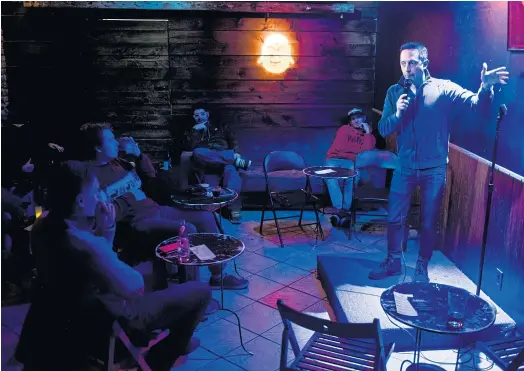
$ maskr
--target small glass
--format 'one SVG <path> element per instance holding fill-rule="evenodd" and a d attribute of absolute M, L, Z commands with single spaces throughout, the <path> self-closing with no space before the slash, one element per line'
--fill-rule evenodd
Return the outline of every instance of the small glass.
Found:
<path fill-rule="evenodd" d="M 212 192 L 210 188 L 209 184 L 206 184 L 202 183 L 204 184 L 199 184 L 198 186 L 206 191 L 206 197 L 212 197 Z"/>
<path fill-rule="evenodd" d="M 462 329 L 466 310 L 469 297 L 468 293 L 462 290 L 458 289 L 450 289 L 448 292 L 448 316 L 447 325 L 450 329 L 457 330 Z"/>
<path fill-rule="evenodd" d="M 221 187 L 218 186 L 213 188 L 212 193 L 214 197 L 219 197 L 221 193 Z"/>

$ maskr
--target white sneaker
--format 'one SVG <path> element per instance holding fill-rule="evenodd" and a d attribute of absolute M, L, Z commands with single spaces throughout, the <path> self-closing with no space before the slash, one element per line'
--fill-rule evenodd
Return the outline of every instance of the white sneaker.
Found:
<path fill-rule="evenodd" d="M 248 170 L 252 162 L 251 160 L 241 159 L 243 158 L 237 158 L 235 161 L 235 167 L 237 167 L 237 169 Z"/>

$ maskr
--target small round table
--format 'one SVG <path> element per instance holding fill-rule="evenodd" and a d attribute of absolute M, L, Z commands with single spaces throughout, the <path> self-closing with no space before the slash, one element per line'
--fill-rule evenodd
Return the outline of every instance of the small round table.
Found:
<path fill-rule="evenodd" d="M 311 184 L 310 177 L 316 177 L 321 178 L 324 182 L 329 179 L 343 180 L 342 187 L 342 205 L 344 205 L 345 197 L 345 187 L 347 179 L 351 179 L 355 178 L 358 174 L 357 170 L 333 166 L 311 166 L 303 169 L 303 173 L 307 176 L 306 182 L 306 186 L 305 190 L 309 197 L 311 197 L 313 193 Z M 323 237 L 322 230 L 321 232 L 322 236 Z"/>
<path fill-rule="evenodd" d="M 222 273 L 224 270 L 224 264 L 228 261 L 234 259 L 244 252 L 245 246 L 242 241 L 234 237 L 228 235 L 215 233 L 195 233 L 188 234 L 188 238 L 190 247 L 194 246 L 205 245 L 216 257 L 209 260 L 202 260 L 197 257 L 194 252 L 190 250 L 189 259 L 180 262 L 178 249 L 165 253 L 160 250 L 163 246 L 177 242 L 179 238 L 178 236 L 167 239 L 156 246 L 155 253 L 157 257 L 169 263 L 185 266 L 203 266 L 220 264 Z M 224 294 L 223 279 L 221 279 L 221 299 L 220 306 L 218 310 L 227 311 L 233 314 L 236 318 L 238 323 L 238 327 L 241 345 L 246 352 L 252 355 L 245 347 L 243 342 L 239 317 L 234 311 L 224 308 Z"/>
<path fill-rule="evenodd" d="M 435 366 L 420 363 L 421 333 L 425 331 L 442 334 L 455 335 L 468 334 L 482 331 L 491 326 L 495 322 L 496 310 L 489 302 L 461 288 L 435 283 L 410 282 L 395 285 L 383 292 L 380 299 L 382 308 L 387 314 L 400 322 L 416 329 L 416 345 L 413 362 L 407 369 L 426 370 L 435 370 Z M 449 317 L 448 313 L 449 309 L 448 296 L 449 291 L 458 292 L 467 302 L 461 329 L 450 329 L 447 324 Z M 413 315 L 406 315 L 397 313 L 397 305 L 395 301 L 395 293 L 404 294 L 414 311 Z M 457 353 L 457 367 L 460 355 L 460 348 Z"/>
<path fill-rule="evenodd" d="M 228 188 L 222 188 L 220 196 L 216 197 L 210 197 L 203 195 L 194 195 L 189 192 L 182 192 L 174 194 L 171 197 L 173 203 L 182 208 L 212 212 L 219 230 L 223 235 L 224 231 L 222 225 L 222 219 L 221 212 L 220 212 L 218 217 L 216 211 L 220 211 L 223 207 L 228 205 L 237 199 L 239 195 L 237 192 Z"/>
<path fill-rule="evenodd" d="M 344 203 L 344 190 L 347 179 L 353 179 L 358 175 L 358 171 L 351 169 L 344 168 L 335 166 L 314 166 L 303 169 L 303 173 L 307 176 L 306 186 L 306 190 L 311 196 L 312 192 L 312 188 L 310 180 L 310 177 L 320 177 L 323 181 L 331 179 L 343 180 L 342 189 L 342 206 Z"/>

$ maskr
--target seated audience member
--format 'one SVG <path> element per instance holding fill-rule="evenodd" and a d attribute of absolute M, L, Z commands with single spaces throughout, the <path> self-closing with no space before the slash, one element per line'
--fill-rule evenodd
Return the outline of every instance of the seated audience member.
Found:
<path fill-rule="evenodd" d="M 371 129 L 362 110 L 358 108 L 354 108 L 348 112 L 348 123 L 342 126 L 337 130 L 335 138 L 327 153 L 326 166 L 334 166 L 353 169 L 355 159 L 360 152 L 373 149 L 375 145 L 375 138 L 371 133 Z M 344 193 L 343 195 L 338 179 L 328 179 L 326 181 L 333 207 L 339 210 L 339 215 L 344 215 L 351 208 L 353 180 L 346 180 L 344 184 Z M 357 181 L 369 182 L 369 175 L 365 171 L 360 170 L 359 178 Z"/>
<path fill-rule="evenodd" d="M 2 256 L 10 256 L 13 243 L 13 237 L 21 233 L 21 229 L 24 224 L 23 222 L 26 217 L 26 211 L 23 206 L 23 200 L 19 197 L 6 189 L 2 187 L 1 192 L 2 223 L 1 225 L 2 231 Z"/>
<path fill-rule="evenodd" d="M 183 149 L 189 151 L 193 151 L 192 160 L 195 169 L 207 173 L 217 173 L 223 176 L 223 186 L 232 189 L 240 194 L 242 185 L 242 181 L 238 169 L 247 170 L 251 164 L 251 161 L 242 158 L 239 152 L 239 147 L 234 133 L 229 125 L 221 123 L 211 123 L 209 111 L 203 105 L 196 105 L 193 112 L 194 125 L 184 133 L 183 145 Z M 236 224 L 241 223 L 241 209 L 242 203 L 240 197 L 236 201 L 229 205 L 229 209 L 231 217 L 231 222 Z"/>
<path fill-rule="evenodd" d="M 154 258 L 154 247 L 163 240 L 177 235 L 183 221 L 187 221 L 186 226 L 190 232 L 217 233 L 216 221 L 211 213 L 203 211 L 184 210 L 167 206 L 161 206 L 146 195 L 154 186 L 156 174 L 154 167 L 147 155 L 141 152 L 136 142 L 130 138 L 121 138 L 121 148 L 128 159 L 134 159 L 132 163 L 118 157 L 119 149 L 119 143 L 115 138 L 110 125 L 106 123 L 92 123 L 81 126 L 81 137 L 82 141 L 92 153 L 92 160 L 88 162 L 100 182 L 101 189 L 106 198 L 115 205 L 117 222 L 126 223 L 142 237 L 140 241 L 147 241 L 140 247 L 147 258 Z M 225 289 L 243 289 L 247 287 L 249 281 L 230 275 L 224 275 L 223 282 Z M 213 289 L 220 289 L 222 273 L 220 265 L 209 265 L 211 273 L 210 284 Z M 161 272 L 161 267 L 163 263 L 155 259 L 157 273 Z M 165 285 L 164 281 L 159 285 Z"/>
<path fill-rule="evenodd" d="M 27 370 L 78 370 L 88 356 L 86 347 L 91 347 L 109 333 L 113 319 L 117 319 L 136 346 L 147 346 L 150 332 L 157 329 L 170 329 L 169 335 L 150 349 L 146 357 L 153 370 L 169 370 L 178 357 L 191 351 L 198 346 L 198 340 L 191 337 L 211 298 L 210 288 L 205 284 L 193 281 L 150 293 L 144 293 L 144 280 L 140 273 L 118 259 L 112 247 L 116 227 L 115 220 L 116 211 L 114 204 L 99 202 L 99 182 L 88 166 L 79 162 L 66 162 L 58 168 L 49 186 L 49 213 L 37 220 L 33 228 L 33 251 L 38 277 L 38 290 L 25 321 L 16 355 L 17 359 L 25 364 Z M 96 314 L 91 311 L 97 307 L 88 305 L 95 302 L 101 304 Z"/>

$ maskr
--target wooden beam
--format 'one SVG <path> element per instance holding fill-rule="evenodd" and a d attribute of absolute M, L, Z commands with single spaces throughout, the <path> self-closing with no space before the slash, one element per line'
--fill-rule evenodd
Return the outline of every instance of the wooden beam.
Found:
<path fill-rule="evenodd" d="M 197 11 L 210 11 L 231 12 L 254 13 L 291 13 L 314 14 L 333 14 L 354 13 L 356 4 L 348 2 L 311 3 L 305 2 L 276 2 L 272 1 L 262 2 L 253 2 L 191 1 L 166 1 L 162 2 L 148 1 L 34 1 L 24 1 L 24 7 L 28 8 L 41 7 L 66 8 L 86 8 L 119 9 L 162 10 Z M 358 7 L 376 7 L 375 2 L 358 2 Z"/>

